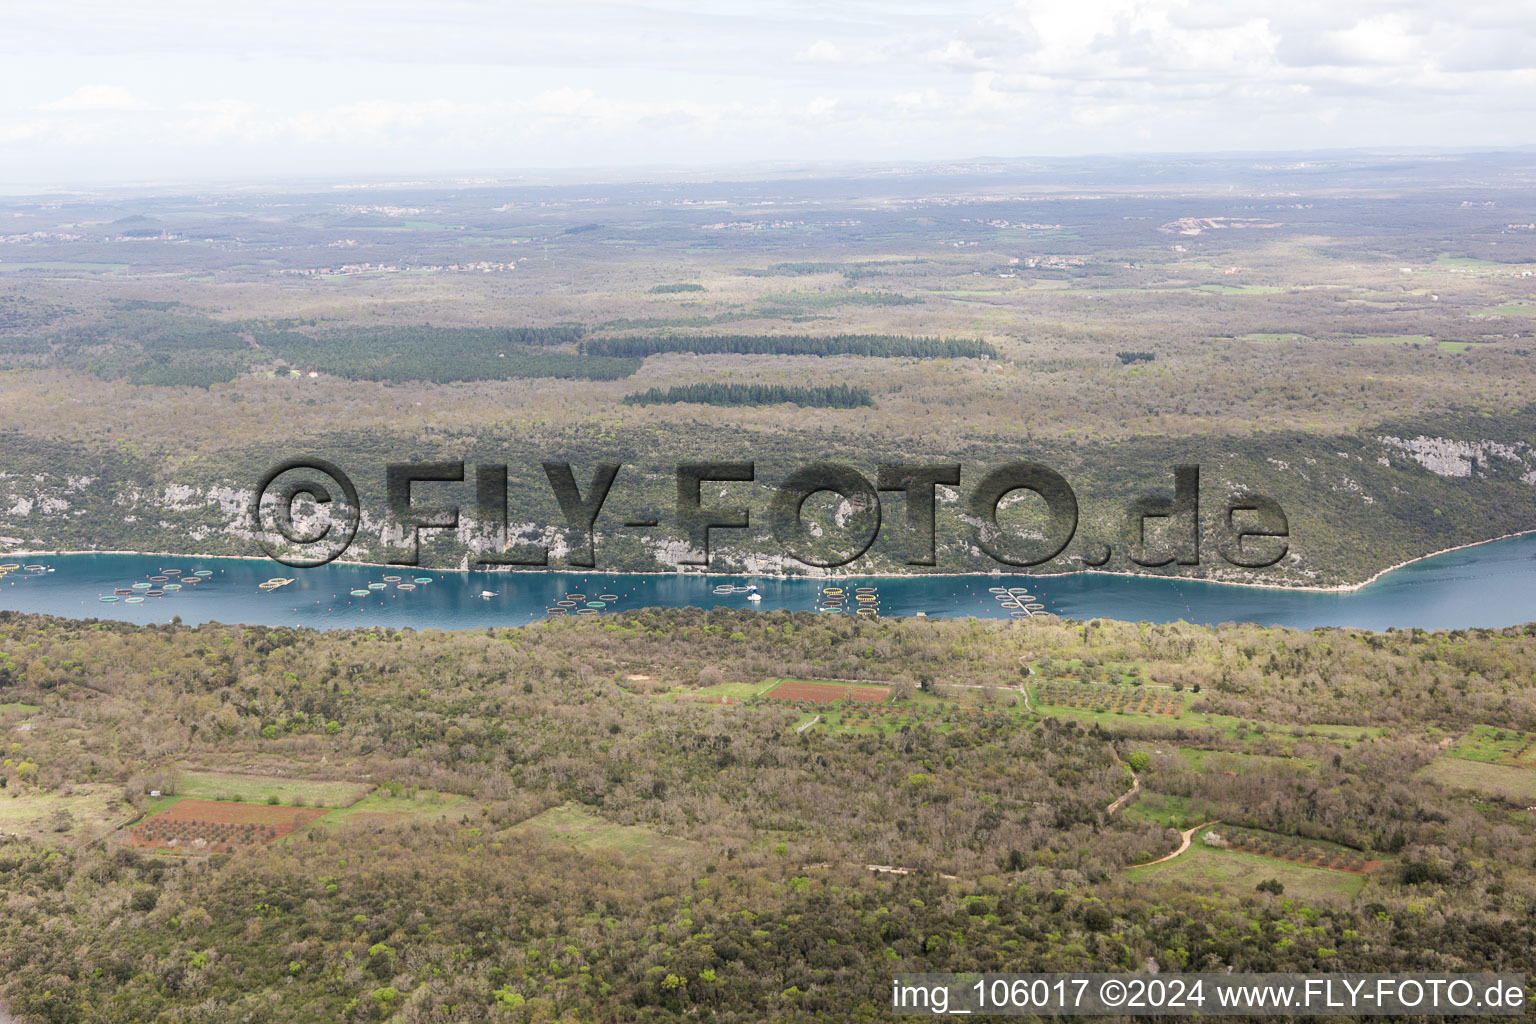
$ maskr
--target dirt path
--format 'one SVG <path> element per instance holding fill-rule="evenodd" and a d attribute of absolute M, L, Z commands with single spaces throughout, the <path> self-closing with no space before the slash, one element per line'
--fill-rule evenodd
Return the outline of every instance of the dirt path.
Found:
<path fill-rule="evenodd" d="M 1024 707 L 1027 713 L 1033 714 L 1034 710 L 1030 703 L 1028 691 L 1028 684 L 1026 683 L 1018 688 L 1019 692 L 1023 695 Z M 1029 677 L 1033 677 L 1034 674 L 1032 666 L 1026 661 L 1025 656 L 1020 655 L 1019 660 Z"/>
<path fill-rule="evenodd" d="M 908 875 L 914 873 L 914 869 L 904 867 L 885 865 L 865 864 L 865 868 L 871 871 L 901 875 Z M 948 880 L 958 880 L 958 875 L 938 873 L 937 877 Z"/>
<path fill-rule="evenodd" d="M 799 734 L 804 732 L 819 722 L 821 718 L 821 715 L 817 714 L 810 720 L 796 728 L 796 733 Z"/>
<path fill-rule="evenodd" d="M 1133 865 L 1133 867 L 1141 867 L 1154 865 L 1174 859 L 1186 851 L 1192 844 L 1192 836 L 1201 829 L 1211 827 L 1219 823 L 1219 820 L 1214 820 L 1181 832 L 1181 844 L 1172 852 L 1164 856 L 1143 864 Z"/>
<path fill-rule="evenodd" d="M 918 869 L 900 866 L 872 864 L 863 864 L 863 868 L 870 871 L 900 875 L 904 876 L 918 873 Z M 940 873 L 936 873 L 936 877 L 946 880 L 954 881 L 959 879 L 959 875 Z M 831 862 L 819 862 L 805 865 L 809 868 L 828 868 L 832 866 Z M 0 1024 L 5 1024 L 1 1020 Z"/>
<path fill-rule="evenodd" d="M 1141 791 L 1141 783 L 1139 777 L 1132 771 L 1133 784 L 1130 790 L 1119 797 L 1106 808 L 1106 815 L 1113 815 L 1121 809 Z"/>
<path fill-rule="evenodd" d="M 1115 761 L 1131 774 L 1132 780 L 1132 785 L 1131 789 L 1112 802 L 1106 809 L 1106 816 L 1112 816 L 1138 795 L 1142 788 L 1139 776 L 1120 756 L 1113 742 L 1109 746 L 1111 754 Z"/>

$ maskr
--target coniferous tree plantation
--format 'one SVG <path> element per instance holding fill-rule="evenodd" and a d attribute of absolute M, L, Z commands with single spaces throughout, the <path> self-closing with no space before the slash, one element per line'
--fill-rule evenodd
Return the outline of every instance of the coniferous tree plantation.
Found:
<path fill-rule="evenodd" d="M 623 403 L 633 405 L 651 405 L 687 402 L 723 406 L 748 406 L 786 404 L 826 408 L 850 408 L 875 405 L 869 390 L 839 385 L 815 387 L 727 384 L 702 384 L 672 387 L 665 390 L 654 388 L 644 392 L 625 396 Z"/>
<path fill-rule="evenodd" d="M 641 358 L 668 352 L 706 354 L 799 355 L 825 356 L 846 355 L 892 358 L 996 358 L 999 354 L 993 346 L 983 341 L 860 335 L 844 335 L 823 337 L 742 335 L 716 335 L 682 336 L 669 335 L 661 337 L 620 337 L 593 339 L 582 343 L 582 350 L 590 355 Z"/>

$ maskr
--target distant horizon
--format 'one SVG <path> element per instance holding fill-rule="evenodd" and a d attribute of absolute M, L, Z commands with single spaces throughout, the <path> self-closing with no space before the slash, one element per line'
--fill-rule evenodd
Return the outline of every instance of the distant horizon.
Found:
<path fill-rule="evenodd" d="M 0 194 L 11 197 L 102 192 L 173 192 L 178 189 L 379 190 L 398 188 L 555 187 L 769 181 L 863 179 L 875 176 L 985 175 L 991 166 L 1070 165 L 1102 162 L 1134 165 L 1169 160 L 1215 163 L 1270 159 L 1315 159 L 1319 160 L 1445 158 L 1516 155 L 1536 157 L 1536 142 L 1516 145 L 1458 146 L 1415 145 L 1233 150 L 1100 151 L 1064 154 L 1007 156 L 987 155 L 901 159 L 752 160 L 669 164 L 652 163 L 466 168 L 409 171 L 382 169 L 372 173 L 277 173 L 266 175 L 211 175 L 151 178 L 89 178 L 36 181 L 0 179 Z"/>

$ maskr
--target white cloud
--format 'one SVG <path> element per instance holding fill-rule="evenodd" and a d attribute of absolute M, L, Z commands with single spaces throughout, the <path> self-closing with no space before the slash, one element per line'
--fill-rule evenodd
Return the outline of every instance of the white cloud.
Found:
<path fill-rule="evenodd" d="M 819 39 L 794 55 L 794 61 L 805 63 L 839 63 L 845 60 L 842 50 L 836 45 L 827 39 Z"/>
<path fill-rule="evenodd" d="M 62 0 L 63 11 L 28 6 L 8 17 L 0 54 L 0 178 L 138 171 L 305 175 L 313 168 L 366 170 L 730 162 L 752 159 L 924 158 L 1162 149 L 1301 148 L 1348 145 L 1503 145 L 1536 143 L 1536 7 L 1499 0 L 1153 0 L 851 0 L 813 5 L 801 0 L 742 0 L 726 5 L 697 0 L 594 0 L 506 5 L 466 2 L 424 8 L 404 0 L 339 0 L 327 6 L 268 0 L 232 7 L 178 0 L 144 4 Z M 87 82 L 62 98 L 48 82 Z"/>
<path fill-rule="evenodd" d="M 151 105 L 122 86 L 95 84 L 82 85 L 68 96 L 41 104 L 39 109 L 48 112 L 140 111 L 150 109 Z"/>
<path fill-rule="evenodd" d="M 830 120 L 839 104 L 837 99 L 822 96 L 818 96 L 809 103 L 807 110 L 808 116 L 814 120 Z"/>

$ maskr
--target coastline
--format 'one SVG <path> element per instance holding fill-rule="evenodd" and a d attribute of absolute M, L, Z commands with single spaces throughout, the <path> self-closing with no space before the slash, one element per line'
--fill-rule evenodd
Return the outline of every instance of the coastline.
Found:
<path fill-rule="evenodd" d="M 1444 548 L 1408 559 L 1381 569 L 1362 582 L 1331 585 L 1290 585 L 1271 583 L 1256 583 L 1183 576 L 1085 568 L 1045 573 L 995 571 L 979 572 L 932 572 L 895 575 L 874 573 L 807 574 L 671 571 L 626 571 L 604 572 L 600 569 L 552 568 L 504 571 L 430 567 L 425 568 L 337 558 L 332 564 L 382 569 L 416 569 L 422 572 L 455 573 L 469 574 L 478 571 L 497 576 L 526 573 L 592 576 L 685 576 L 821 581 L 860 579 L 884 579 L 903 580 L 927 577 L 1002 577 L 1013 576 L 1046 579 L 1085 574 L 1269 590 L 1282 592 L 1347 594 L 1360 591 L 1395 571 L 1438 556 L 1536 533 L 1534 528 Z M 75 551 L 59 550 L 31 550 L 4 552 L 5 558 L 56 557 L 83 555 L 115 555 L 185 559 L 271 562 L 287 570 L 291 568 L 273 560 L 255 556 L 206 554 L 182 552 L 100 549 Z"/>
<path fill-rule="evenodd" d="M 1378 571 L 1364 581 L 1330 586 L 1314 585 L 1284 585 L 1245 582 L 1131 572 L 1116 570 L 1084 569 L 1078 571 L 1100 575 L 1147 579 L 1163 579 L 1184 583 L 1239 587 L 1287 592 L 1344 594 L 1360 591 L 1395 571 L 1443 555 L 1515 538 L 1536 534 L 1535 528 L 1445 548 L 1399 562 Z"/>

